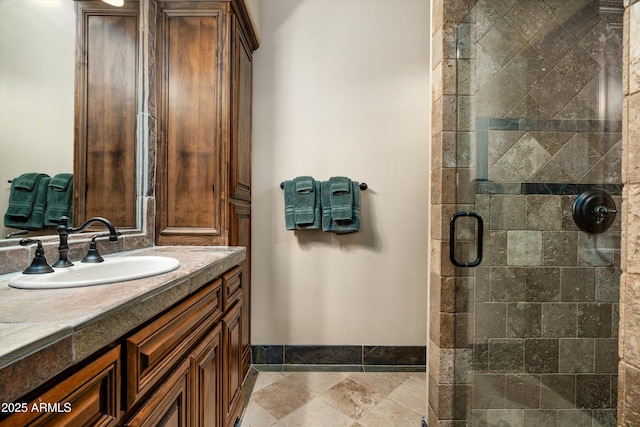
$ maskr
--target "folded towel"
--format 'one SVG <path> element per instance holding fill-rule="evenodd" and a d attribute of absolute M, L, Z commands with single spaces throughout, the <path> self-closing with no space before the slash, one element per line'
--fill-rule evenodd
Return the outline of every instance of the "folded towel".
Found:
<path fill-rule="evenodd" d="M 4 217 L 4 223 L 6 227 L 28 230 L 37 230 L 43 228 L 44 222 L 44 216 L 47 199 L 47 190 L 50 179 L 49 175 L 36 173 L 26 173 L 13 180 L 11 185 L 8 209 Z"/>
<path fill-rule="evenodd" d="M 36 184 L 41 178 L 43 174 L 37 173 L 26 173 L 21 175 L 12 182 L 12 184 L 15 184 L 15 189 L 21 190 L 23 191 L 30 192 L 34 190 Z"/>
<path fill-rule="evenodd" d="M 303 177 L 298 177 L 293 180 L 284 181 L 285 215 L 285 224 L 287 230 L 303 229 L 319 229 L 321 224 L 320 201 L 320 182 L 315 181 L 312 177 L 305 176 Z"/>
<path fill-rule="evenodd" d="M 333 221 L 352 221 L 353 196 L 350 190 L 351 184 L 351 180 L 346 177 L 331 177 L 329 181 L 330 187 L 330 197 L 332 217 Z"/>
<path fill-rule="evenodd" d="M 359 183 L 355 181 L 351 181 L 349 194 L 351 198 L 351 219 L 335 219 L 334 214 L 334 207 L 332 204 L 332 185 L 331 181 L 325 181 L 321 183 L 322 222 L 322 230 L 328 232 L 333 232 L 337 234 L 344 234 L 356 232 L 360 230 L 361 223 L 360 216 L 360 198 Z M 339 205 L 340 216 L 343 216 L 344 207 Z"/>
<path fill-rule="evenodd" d="M 73 175 L 69 173 L 62 173 L 56 175 L 50 180 L 49 185 L 47 199 L 47 205 L 45 213 L 45 226 L 54 226 L 58 225 L 61 216 L 72 217 L 73 184 Z"/>
<path fill-rule="evenodd" d="M 297 226 L 308 226 L 309 224 L 313 224 L 315 216 L 314 217 L 314 212 L 316 205 L 316 194 L 314 191 L 314 179 L 308 175 L 294 178 L 295 190 L 293 199 L 294 201 L 294 221 Z"/>

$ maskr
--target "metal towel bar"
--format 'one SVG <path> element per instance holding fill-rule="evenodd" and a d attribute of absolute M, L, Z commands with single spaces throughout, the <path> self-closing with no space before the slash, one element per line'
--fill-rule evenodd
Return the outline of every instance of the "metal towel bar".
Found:
<path fill-rule="evenodd" d="M 368 185 L 365 183 L 360 183 L 359 186 L 360 190 L 364 191 L 368 189 Z M 281 182 L 280 184 L 280 188 L 283 189 L 284 189 L 284 182 Z"/>

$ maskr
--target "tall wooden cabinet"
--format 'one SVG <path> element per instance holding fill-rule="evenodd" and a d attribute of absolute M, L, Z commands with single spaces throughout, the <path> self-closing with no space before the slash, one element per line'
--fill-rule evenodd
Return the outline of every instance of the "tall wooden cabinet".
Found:
<path fill-rule="evenodd" d="M 251 122 L 252 52 L 259 46 L 242 0 L 213 1 L 191 1 L 159 0 L 157 24 L 157 116 L 156 245 L 220 245 L 243 246 L 247 248 L 247 258 L 244 264 L 242 326 L 240 336 L 243 372 L 247 373 L 250 363 L 250 305 L 251 175 Z"/>

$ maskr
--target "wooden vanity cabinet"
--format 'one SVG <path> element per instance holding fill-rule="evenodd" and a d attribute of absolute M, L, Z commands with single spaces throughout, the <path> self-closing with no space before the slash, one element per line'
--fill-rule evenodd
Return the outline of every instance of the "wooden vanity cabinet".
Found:
<path fill-rule="evenodd" d="M 240 415 L 244 404 L 242 358 L 243 326 L 243 267 L 235 266 L 194 293 L 115 342 L 111 348 L 104 350 L 70 374 L 62 374 L 40 390 L 34 390 L 23 402 L 28 402 L 27 409 L 42 403 L 49 405 L 41 412 L 19 412 L 0 420 L 0 427 L 31 426 L 161 426 L 222 427 L 233 426 Z"/>
<path fill-rule="evenodd" d="M 242 298 L 242 268 L 236 266 L 198 292 L 162 315 L 126 339 L 127 366 L 126 381 L 126 409 L 136 413 L 124 425 L 129 426 L 162 425 L 173 426 L 211 427 L 232 426 L 240 415 L 243 404 L 241 350 L 242 324 L 241 316 Z M 149 420 L 154 420 L 152 424 L 147 424 Z"/>

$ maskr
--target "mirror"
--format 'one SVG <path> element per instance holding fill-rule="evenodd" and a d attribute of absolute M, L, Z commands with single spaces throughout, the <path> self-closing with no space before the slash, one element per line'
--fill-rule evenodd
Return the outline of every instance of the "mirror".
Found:
<path fill-rule="evenodd" d="M 4 227 L 4 215 L 8 206 L 10 187 L 9 181 L 24 173 L 37 172 L 53 176 L 59 173 L 73 173 L 74 121 L 74 80 L 76 17 L 73 0 L 1 0 L 0 5 L 0 215 L 0 239 L 17 229 Z M 53 227 L 41 231 L 55 233 Z"/>
<path fill-rule="evenodd" d="M 4 215 L 7 210 L 10 192 L 9 181 L 24 173 L 33 172 L 44 173 L 52 177 L 60 173 L 75 173 L 74 184 L 81 182 L 87 171 L 94 172 L 84 185 L 76 185 L 75 200 L 81 200 L 81 205 L 74 204 L 74 214 L 80 214 L 80 218 L 99 215 L 112 219 L 109 212 L 90 203 L 98 203 L 94 183 L 112 185 L 122 173 L 111 166 L 112 178 L 91 166 L 103 158 L 133 174 L 127 185 L 130 190 L 134 228 L 140 228 L 139 207 L 134 197 L 141 194 L 136 189 L 142 173 L 136 171 L 135 153 L 125 155 L 127 162 L 120 162 L 111 146 L 117 139 L 109 129 L 119 133 L 123 127 L 129 130 L 125 141 L 131 141 L 132 151 L 145 136 L 136 134 L 136 106 L 123 116 L 128 126 L 104 126 L 113 123 L 122 124 L 114 119 L 110 123 L 99 113 L 100 120 L 92 121 L 92 106 L 99 105 L 90 95 L 75 93 L 76 77 L 76 51 L 78 2 L 72 0 L 1 0 L 0 5 L 0 216 L 0 239 L 19 229 L 4 227 Z M 126 86 L 135 88 L 140 75 L 135 72 L 138 59 L 134 48 L 126 58 L 133 73 Z M 96 1 L 91 3 L 96 7 L 113 11 L 114 18 L 106 17 L 103 21 L 112 20 L 119 23 L 121 9 Z M 81 116 L 79 125 L 75 104 L 79 100 L 89 106 L 88 116 Z M 89 74 L 89 86 L 95 74 L 109 84 L 109 70 L 105 68 Z M 131 18 L 125 18 L 130 31 L 127 40 L 135 40 L 137 24 L 131 25 Z M 47 227 L 29 234 L 55 234 L 55 227 Z M 108 34 L 109 28 L 101 29 L 95 34 Z M 119 213 L 123 209 L 121 205 L 111 207 Z M 108 205 L 114 205 L 113 199 L 123 200 L 112 196 Z M 80 129 L 83 139 L 73 134 Z M 129 9 L 133 4 L 138 11 L 138 2 L 130 2 Z M 74 158 L 86 159 L 76 163 L 74 169 Z M 81 142 L 74 151 L 74 141 Z M 103 92 L 113 99 L 113 93 Z"/>

